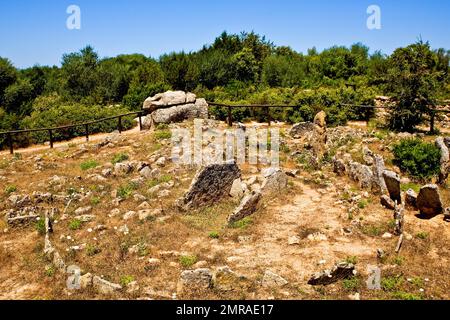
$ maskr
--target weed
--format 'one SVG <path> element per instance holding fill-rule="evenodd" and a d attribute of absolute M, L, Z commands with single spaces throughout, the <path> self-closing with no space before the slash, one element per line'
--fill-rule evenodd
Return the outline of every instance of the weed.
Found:
<path fill-rule="evenodd" d="M 423 299 L 422 296 L 416 295 L 414 294 L 401 291 L 396 291 L 398 292 L 394 292 L 392 295 L 395 299 L 404 300 L 421 300 Z"/>
<path fill-rule="evenodd" d="M 208 237 L 212 239 L 219 239 L 219 237 L 220 237 L 218 232 L 214 231 L 213 231 L 209 233 Z"/>
<path fill-rule="evenodd" d="M 43 220 L 42 218 L 38 220 L 35 224 L 35 228 L 40 235 L 45 235 L 46 232 L 45 227 L 45 223 L 44 218 Z"/>
<path fill-rule="evenodd" d="M 425 232 L 420 232 L 415 236 L 419 239 L 423 240 L 427 240 L 429 237 L 429 233 Z"/>
<path fill-rule="evenodd" d="M 5 187 L 5 193 L 8 195 L 12 193 L 17 191 L 17 186 L 15 185 L 9 185 Z"/>
<path fill-rule="evenodd" d="M 245 229 L 253 223 L 252 219 L 249 217 L 245 217 L 244 219 L 237 221 L 231 224 L 231 227 L 235 229 Z"/>
<path fill-rule="evenodd" d="M 388 291 L 392 292 L 398 290 L 402 284 L 403 284 L 404 280 L 402 276 L 388 276 L 390 277 L 383 278 L 381 281 L 381 286 L 384 291 Z"/>
<path fill-rule="evenodd" d="M 357 290 L 357 289 L 360 285 L 360 280 L 358 277 L 354 277 L 349 279 L 344 279 L 342 283 L 343 287 L 346 291 L 353 292 Z"/>
<path fill-rule="evenodd" d="M 52 265 L 50 266 L 48 266 L 45 270 L 45 275 L 48 277 L 53 277 L 56 272 L 56 270 L 54 266 Z"/>
<path fill-rule="evenodd" d="M 92 205 L 96 205 L 100 204 L 101 200 L 100 197 L 99 197 L 93 196 L 95 197 L 92 197 L 90 202 L 91 202 Z"/>
<path fill-rule="evenodd" d="M 172 133 L 168 130 L 161 130 L 163 131 L 159 131 L 155 132 L 155 138 L 159 140 L 166 140 L 171 138 L 172 137 Z"/>
<path fill-rule="evenodd" d="M 355 256 L 350 256 L 345 259 L 346 262 L 354 265 L 357 264 L 358 260 L 359 259 Z"/>
<path fill-rule="evenodd" d="M 86 250 L 86 254 L 89 256 L 93 256 L 100 253 L 101 251 L 97 246 L 93 245 L 87 245 Z"/>
<path fill-rule="evenodd" d="M 134 277 L 130 275 L 124 275 L 126 276 L 122 276 L 120 280 L 120 284 L 124 287 L 128 286 L 131 283 L 135 281 Z"/>

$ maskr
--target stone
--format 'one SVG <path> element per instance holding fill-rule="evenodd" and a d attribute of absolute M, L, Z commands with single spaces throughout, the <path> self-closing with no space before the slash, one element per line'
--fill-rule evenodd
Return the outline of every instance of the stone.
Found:
<path fill-rule="evenodd" d="M 150 179 L 153 178 L 152 171 L 153 170 L 149 167 L 147 166 L 143 168 L 139 171 L 139 175 L 142 177 L 146 179 Z"/>
<path fill-rule="evenodd" d="M 176 291 L 182 292 L 188 289 L 207 289 L 212 287 L 212 283 L 213 275 L 210 269 L 206 268 L 200 268 L 202 269 L 188 270 L 181 272 L 180 280 L 178 286 L 178 290 Z"/>
<path fill-rule="evenodd" d="M 371 166 L 374 164 L 374 153 L 366 146 L 364 146 L 363 149 L 363 159 L 366 165 Z"/>
<path fill-rule="evenodd" d="M 441 153 L 440 164 L 440 171 L 438 183 L 442 185 L 443 184 L 447 181 L 450 171 L 450 155 L 449 150 L 444 140 L 444 138 L 440 137 L 438 137 L 435 142 L 435 145 L 439 148 Z"/>
<path fill-rule="evenodd" d="M 235 180 L 234 181 L 230 191 L 230 195 L 232 198 L 240 200 L 244 195 L 245 191 L 244 185 L 241 179 L 239 178 Z"/>
<path fill-rule="evenodd" d="M 181 91 L 167 91 L 167 92 L 156 94 L 155 96 L 147 98 L 144 102 L 143 109 L 151 112 L 157 109 L 157 108 L 169 106 L 184 104 L 187 102 L 187 96 L 185 92 Z M 192 101 L 192 95 L 189 95 L 189 100 Z"/>
<path fill-rule="evenodd" d="M 387 170 L 386 169 L 383 173 L 383 177 L 386 184 L 387 189 L 391 199 L 398 204 L 402 204 L 401 195 L 401 190 L 400 177 L 395 172 Z"/>
<path fill-rule="evenodd" d="M 132 172 L 133 168 L 128 162 L 123 162 L 125 163 L 119 163 L 115 164 L 114 168 L 114 172 L 119 175 L 126 175 Z"/>
<path fill-rule="evenodd" d="M 395 203 L 389 196 L 385 195 L 384 195 L 380 197 L 380 202 L 382 206 L 390 210 L 395 210 Z"/>
<path fill-rule="evenodd" d="M 316 125 L 322 128 L 326 128 L 326 118 L 327 116 L 325 112 L 323 111 L 322 111 L 317 114 L 316 115 L 313 122 Z"/>
<path fill-rule="evenodd" d="M 97 276 L 93 276 L 93 288 L 99 293 L 105 295 L 111 295 L 118 291 L 122 290 L 122 286 L 118 285 L 120 284 L 115 284 L 105 280 Z"/>
<path fill-rule="evenodd" d="M 300 238 L 296 236 L 291 236 L 290 238 L 289 236 L 288 243 L 290 245 L 295 245 L 300 244 Z"/>
<path fill-rule="evenodd" d="M 333 159 L 333 169 L 334 173 L 335 173 L 339 176 L 344 176 L 345 174 L 346 169 L 344 161 L 335 157 Z"/>
<path fill-rule="evenodd" d="M 290 136 L 296 139 L 304 138 L 310 136 L 314 130 L 315 127 L 313 122 L 304 122 L 300 123 L 294 124 L 289 133 Z"/>
<path fill-rule="evenodd" d="M 82 289 L 86 289 L 92 287 L 93 283 L 93 275 L 90 273 L 86 273 L 86 274 L 80 277 L 80 288 Z"/>
<path fill-rule="evenodd" d="M 141 220 L 141 221 L 149 219 L 151 217 L 156 217 L 161 215 L 162 214 L 162 210 L 160 209 L 156 209 L 152 210 L 148 209 L 143 209 L 145 210 L 139 210 L 138 213 L 139 220 Z"/>
<path fill-rule="evenodd" d="M 84 223 L 90 222 L 94 220 L 95 220 L 96 216 L 94 215 L 90 215 L 86 214 L 84 215 L 80 215 L 75 217 L 75 219 L 76 219 Z"/>
<path fill-rule="evenodd" d="M 385 165 L 384 158 L 380 155 L 375 154 L 373 157 L 373 163 L 372 167 L 373 175 L 373 179 L 372 190 L 380 194 L 383 194 L 387 192 L 387 189 L 385 181 L 383 175 L 383 173 L 386 169 Z"/>
<path fill-rule="evenodd" d="M 417 210 L 417 194 L 414 190 L 410 189 L 406 192 L 405 197 L 405 204 L 407 208 Z"/>
<path fill-rule="evenodd" d="M 223 267 L 219 267 L 214 275 L 213 279 L 214 287 L 215 289 L 223 292 L 236 291 L 240 291 L 248 289 L 251 285 L 249 280 L 245 277 L 237 274 L 231 270 L 227 265 Z"/>
<path fill-rule="evenodd" d="M 240 204 L 235 210 L 233 213 L 228 216 L 227 220 L 229 224 L 232 224 L 243 219 L 248 216 L 253 215 L 251 214 L 255 213 L 258 208 L 258 206 L 262 197 L 262 195 L 260 192 L 256 192 L 246 196 L 243 198 Z"/>
<path fill-rule="evenodd" d="M 351 161 L 348 166 L 349 176 L 352 180 L 359 182 L 360 187 L 363 189 L 371 189 L 372 187 L 373 175 L 372 169 L 369 167 L 365 165 L 359 164 L 361 163 Z"/>
<path fill-rule="evenodd" d="M 129 220 L 135 217 L 137 213 L 134 211 L 129 211 L 125 213 L 123 217 L 124 220 Z"/>
<path fill-rule="evenodd" d="M 213 204 L 225 197 L 229 195 L 234 181 L 241 177 L 241 171 L 234 161 L 229 163 L 219 164 L 212 164 L 200 169 L 197 173 L 191 184 L 190 188 L 183 198 L 178 200 L 178 206 L 181 208 L 186 210 L 192 208 L 196 208 Z"/>
<path fill-rule="evenodd" d="M 328 285 L 343 279 L 347 279 L 353 277 L 355 273 L 355 267 L 352 263 L 342 262 L 333 267 L 331 270 L 327 270 L 317 273 L 312 276 L 308 282 L 308 284 L 313 286 L 320 285 Z"/>
<path fill-rule="evenodd" d="M 422 187 L 417 198 L 417 206 L 421 214 L 428 216 L 434 216 L 443 213 L 443 207 L 438 187 L 439 186 L 432 184 Z"/>
<path fill-rule="evenodd" d="M 146 122 L 146 126 L 150 125 L 153 126 L 160 124 L 168 124 L 172 123 L 181 122 L 185 120 L 202 119 L 207 119 L 209 114 L 208 109 L 208 105 L 205 99 L 197 99 L 195 103 L 191 103 L 175 106 L 169 108 L 159 109 L 151 113 L 147 118 Z"/>
<path fill-rule="evenodd" d="M 262 172 L 265 179 L 261 187 L 261 192 L 264 196 L 268 196 L 272 194 L 280 194 L 283 190 L 287 188 L 288 182 L 288 178 L 286 174 L 282 170 L 278 168 L 269 168 Z"/>
<path fill-rule="evenodd" d="M 279 275 L 269 270 L 266 270 L 263 277 L 262 282 L 262 286 L 266 288 L 271 288 L 282 287 L 288 284 L 288 283 L 289 282 Z"/>

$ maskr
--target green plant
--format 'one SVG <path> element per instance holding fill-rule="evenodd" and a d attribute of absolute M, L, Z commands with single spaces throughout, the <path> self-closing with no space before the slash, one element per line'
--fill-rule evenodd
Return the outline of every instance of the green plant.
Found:
<path fill-rule="evenodd" d="M 214 239 L 219 239 L 220 236 L 218 232 L 217 231 L 213 231 L 209 233 L 208 236 L 209 238 Z"/>
<path fill-rule="evenodd" d="M 408 183 L 406 184 L 401 184 L 401 191 L 405 192 L 411 189 L 412 190 L 419 194 L 421 187 L 419 184 L 413 183 Z"/>
<path fill-rule="evenodd" d="M 245 217 L 244 219 L 237 221 L 231 224 L 231 227 L 235 229 L 245 229 L 253 223 L 253 221 L 251 217 Z"/>
<path fill-rule="evenodd" d="M 101 251 L 97 246 L 93 245 L 87 245 L 86 250 L 86 254 L 89 256 L 93 256 L 101 252 Z"/>
<path fill-rule="evenodd" d="M 425 240 L 429 238 L 429 233 L 425 232 L 419 232 L 416 236 L 418 239 Z"/>
<path fill-rule="evenodd" d="M 421 295 L 417 295 L 412 293 L 409 293 L 401 291 L 397 291 L 397 292 L 392 293 L 393 298 L 401 300 L 421 300 L 423 299 Z"/>
<path fill-rule="evenodd" d="M 12 193 L 17 191 L 17 186 L 15 185 L 9 185 L 5 187 L 5 193 L 8 195 Z"/>
<path fill-rule="evenodd" d="M 56 269 L 54 265 L 52 265 L 47 267 L 46 267 L 45 271 L 45 275 L 48 277 L 53 277 L 56 272 Z"/>
<path fill-rule="evenodd" d="M 45 223 L 44 219 L 40 218 L 35 224 L 35 228 L 37 232 L 41 235 L 45 235 L 46 232 L 45 227 Z"/>
<path fill-rule="evenodd" d="M 405 257 L 400 256 L 396 256 L 394 257 L 392 262 L 397 265 L 399 266 L 403 265 L 405 259 L 403 258 Z"/>
<path fill-rule="evenodd" d="M 354 265 L 357 264 L 358 260 L 359 259 L 355 256 L 350 256 L 345 259 L 345 260 L 347 263 L 354 264 Z"/>
<path fill-rule="evenodd" d="M 88 160 L 86 161 L 81 163 L 80 166 L 81 170 L 85 171 L 91 169 L 95 168 L 100 164 L 95 160 Z"/>
<path fill-rule="evenodd" d="M 342 283 L 343 287 L 346 291 L 353 292 L 357 290 L 360 285 L 360 278 L 356 277 L 353 277 L 349 279 L 344 279 Z"/>
<path fill-rule="evenodd" d="M 358 205 L 359 209 L 363 209 L 366 208 L 367 204 L 368 206 L 368 201 L 363 199 L 362 201 L 361 199 L 358 203 Z"/>
<path fill-rule="evenodd" d="M 419 139 L 404 139 L 394 146 L 393 150 L 394 158 L 394 164 L 398 166 L 401 170 L 406 172 L 414 178 L 423 179 L 428 179 L 440 173 L 440 150 L 433 144 L 424 142 Z"/>
<path fill-rule="evenodd" d="M 137 186 L 133 183 L 128 183 L 128 184 L 120 186 L 117 190 L 117 194 L 120 198 L 124 199 L 128 199 L 132 194 L 135 189 L 136 191 Z"/>
<path fill-rule="evenodd" d="M 131 283 L 135 281 L 134 277 L 130 275 L 124 275 L 126 276 L 122 276 L 120 280 L 120 283 L 122 287 L 126 287 L 127 286 Z"/>
<path fill-rule="evenodd" d="M 69 225 L 69 229 L 75 231 L 75 230 L 79 230 L 81 228 L 82 224 L 82 222 L 78 219 L 74 219 L 70 221 Z"/>
<path fill-rule="evenodd" d="M 100 197 L 99 197 L 93 196 L 95 197 L 92 197 L 90 201 L 92 205 L 98 205 L 101 201 Z"/>
<path fill-rule="evenodd" d="M 184 255 L 180 257 L 180 261 L 181 265 L 185 268 L 188 268 L 194 265 L 197 261 L 197 257 L 194 255 Z"/>
<path fill-rule="evenodd" d="M 117 153 L 119 154 L 115 154 L 112 160 L 112 164 L 116 165 L 114 164 L 120 163 L 129 159 L 129 158 L 128 154 L 124 153 Z"/>
<path fill-rule="evenodd" d="M 403 283 L 404 282 L 404 278 L 401 276 L 389 276 L 381 279 L 381 286 L 384 291 L 394 291 L 398 290 Z"/>
<path fill-rule="evenodd" d="M 172 135 L 171 131 L 167 130 L 163 130 L 155 132 L 155 138 L 159 140 L 166 140 L 171 138 L 172 136 Z"/>

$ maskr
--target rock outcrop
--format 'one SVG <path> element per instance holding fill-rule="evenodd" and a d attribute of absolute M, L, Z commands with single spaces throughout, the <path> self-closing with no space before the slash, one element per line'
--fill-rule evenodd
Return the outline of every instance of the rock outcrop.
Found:
<path fill-rule="evenodd" d="M 400 178 L 396 173 L 391 171 L 385 170 L 383 173 L 383 177 L 386 184 L 387 189 L 392 200 L 398 204 L 401 204 L 402 200 L 401 199 L 401 191 Z"/>
<path fill-rule="evenodd" d="M 145 100 L 143 108 L 146 112 L 151 113 L 143 119 L 143 127 L 147 129 L 158 124 L 167 124 L 177 122 L 181 122 L 185 120 L 199 118 L 205 119 L 208 118 L 208 105 L 205 99 L 198 99 L 194 94 L 181 91 L 170 91 L 158 94 Z"/>
<path fill-rule="evenodd" d="M 434 216 L 443 213 L 443 206 L 439 191 L 437 185 L 431 184 L 425 186 L 421 188 L 420 192 L 417 198 L 417 206 L 421 214 L 428 216 Z"/>
<path fill-rule="evenodd" d="M 193 180 L 190 188 L 183 198 L 179 199 L 177 204 L 181 208 L 185 210 L 213 204 L 220 200 L 224 197 L 229 195 L 234 181 L 241 177 L 241 171 L 235 162 L 229 162 L 231 163 L 217 164 L 213 164 L 203 168 L 198 171 L 196 176 Z"/>

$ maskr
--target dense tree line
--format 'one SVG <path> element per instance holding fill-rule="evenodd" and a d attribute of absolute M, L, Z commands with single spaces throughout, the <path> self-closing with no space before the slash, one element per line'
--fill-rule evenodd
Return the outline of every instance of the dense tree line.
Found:
<path fill-rule="evenodd" d="M 370 103 L 376 94 L 389 95 L 397 99 L 398 103 L 390 123 L 392 128 L 409 130 L 422 121 L 422 117 L 427 111 L 427 106 L 450 95 L 449 74 L 449 62 L 450 52 L 444 49 L 432 50 L 427 43 L 420 42 L 397 50 L 390 56 L 377 52 L 370 54 L 369 48 L 359 43 L 348 47 L 337 46 L 318 52 L 314 47 L 305 54 L 299 53 L 288 47 L 278 46 L 254 33 L 231 34 L 223 33 L 211 44 L 195 52 L 168 53 L 155 60 L 140 54 L 124 55 L 101 59 L 92 47 L 88 46 L 79 52 L 66 54 L 62 58 L 61 67 L 36 66 L 21 70 L 16 69 L 8 59 L 0 57 L 0 130 L 60 125 L 117 113 L 121 111 L 139 109 L 146 97 L 170 89 L 192 91 L 213 100 L 253 103 L 290 103 L 302 106 L 296 109 L 274 111 L 274 117 L 287 121 L 309 120 L 317 109 L 326 108 L 332 123 L 338 124 L 350 119 L 368 116 L 362 110 L 341 107 L 340 103 Z M 235 110 L 235 116 L 240 119 L 259 115 L 247 110 Z M 220 109 L 215 111 L 219 117 L 223 115 Z"/>

